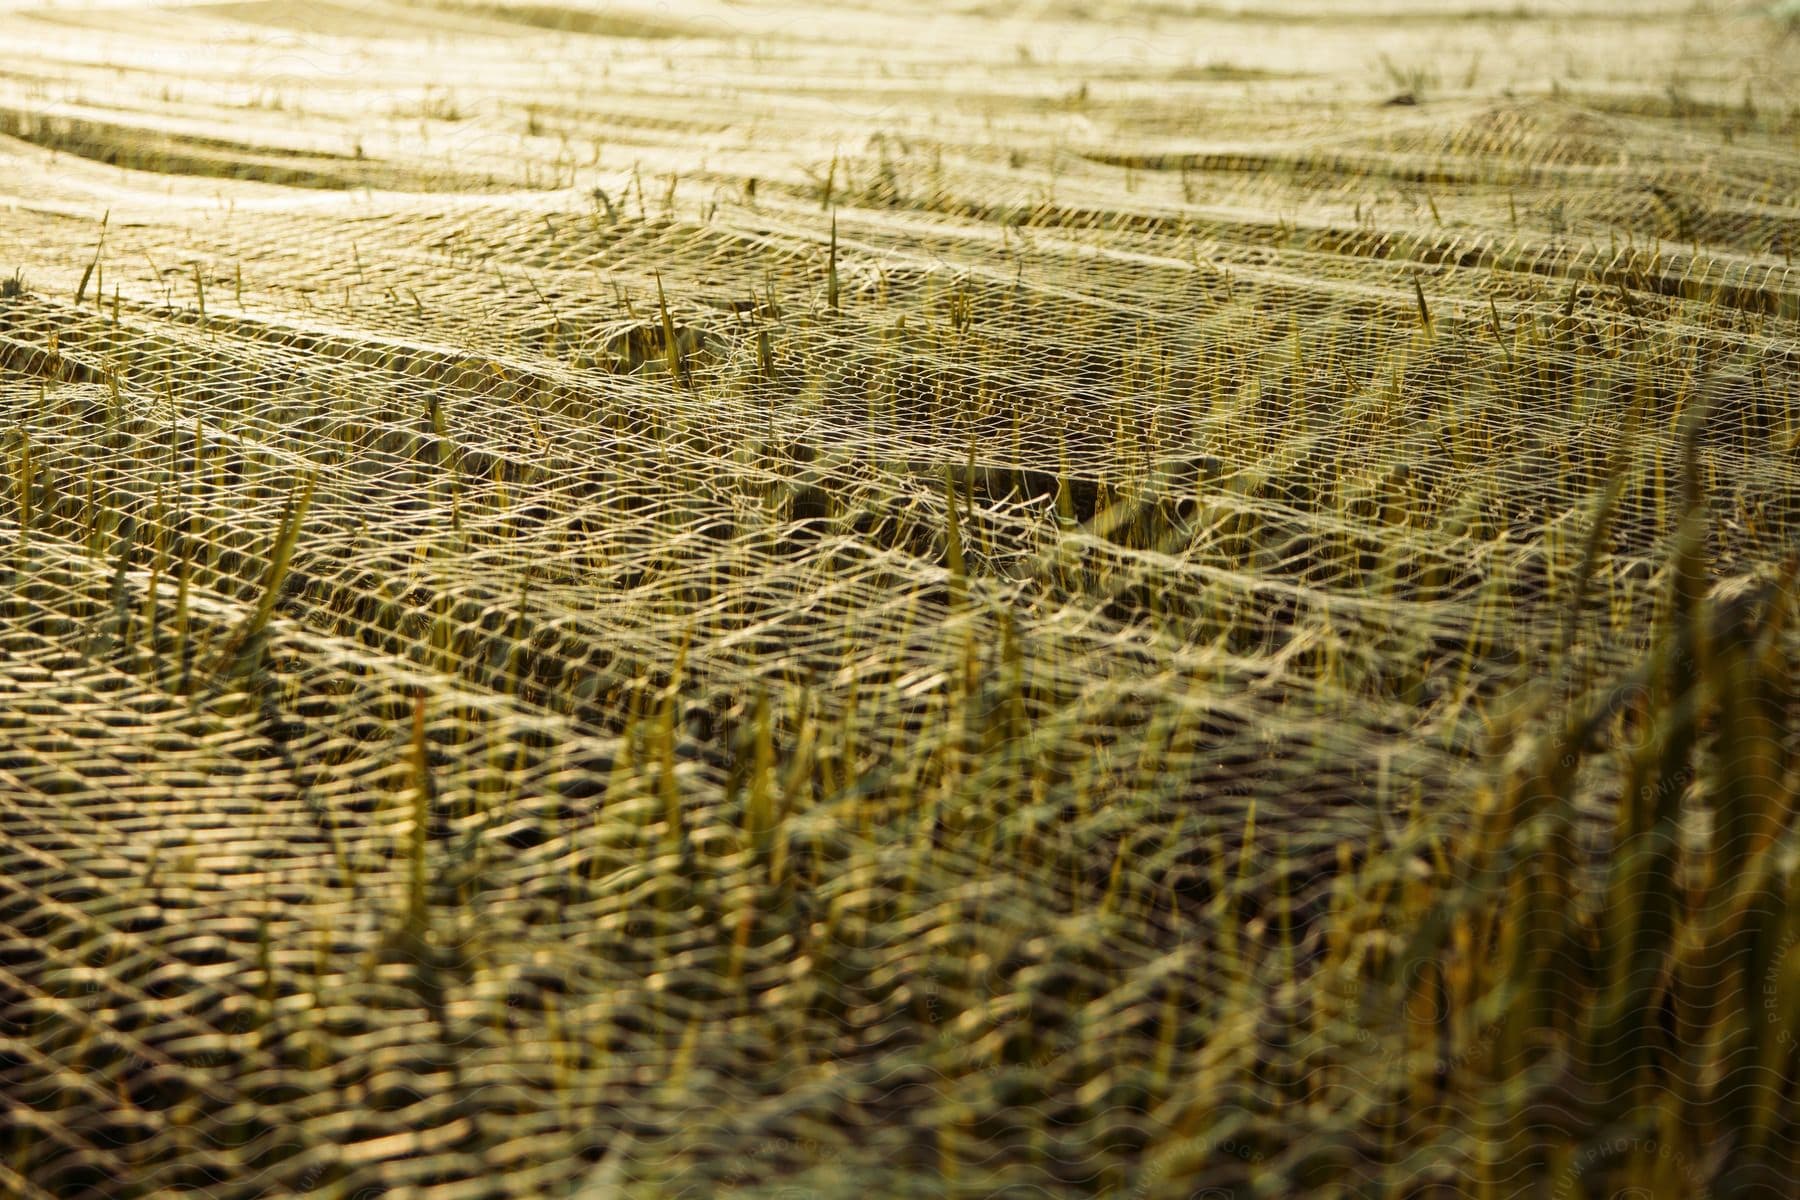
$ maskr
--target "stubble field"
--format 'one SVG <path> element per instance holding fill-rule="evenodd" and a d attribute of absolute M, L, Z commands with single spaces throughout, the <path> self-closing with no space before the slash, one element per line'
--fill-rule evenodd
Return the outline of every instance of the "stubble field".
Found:
<path fill-rule="evenodd" d="M 0 1197 L 51 1198 L 999 1197 L 1779 1197 L 1800 1173 L 1800 612 L 1800 28 L 1747 4 L 958 3 L 6 3 L 0 28 Z"/>

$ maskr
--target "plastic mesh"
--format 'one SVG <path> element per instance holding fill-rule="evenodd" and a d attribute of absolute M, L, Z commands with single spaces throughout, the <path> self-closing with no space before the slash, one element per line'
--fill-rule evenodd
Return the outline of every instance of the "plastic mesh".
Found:
<path fill-rule="evenodd" d="M 1396 1186 L 1468 1166 L 1457 1120 L 1423 1109 L 1378 1133 L 1388 1095 L 1443 1053 L 1401 1017 L 1349 998 L 1304 998 L 1323 914 L 1351 874 L 1418 867 L 1388 850 L 1454 830 L 1506 744 L 1494 723 L 1525 695 L 1547 713 L 1572 684 L 1541 669 L 1561 637 L 1593 499 L 1622 455 L 1626 481 L 1575 657 L 1596 678 L 1636 664 L 1664 592 L 1683 413 L 1705 393 L 1714 568 L 1727 588 L 1765 577 L 1800 529 L 1793 44 L 1739 19 L 1602 7 L 1562 19 L 1388 8 L 1225 14 L 1173 5 L 998 5 L 957 13 L 875 9 L 245 4 L 0 14 L 19 72 L 0 77 L 0 264 L 23 272 L 0 301 L 0 578 L 0 1129 L 0 1191 L 24 1197 L 742 1195 L 1163 1194 L 1302 1178 L 1322 1145 Z"/>

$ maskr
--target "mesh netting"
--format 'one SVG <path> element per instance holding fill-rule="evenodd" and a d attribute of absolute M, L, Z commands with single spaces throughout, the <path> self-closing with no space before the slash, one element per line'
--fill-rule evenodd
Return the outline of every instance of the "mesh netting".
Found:
<path fill-rule="evenodd" d="M 1440 1109 L 1375 1119 L 1442 1046 L 1367 997 L 1303 995 L 1347 880 L 1408 879 L 1456 829 L 1508 743 L 1495 722 L 1637 663 L 1665 594 L 1682 418 L 1705 395 L 1713 567 L 1726 590 L 1766 579 L 1800 529 L 1794 40 L 1727 16 L 1448 14 L 1420 7 L 1196 15 L 1182 5 L 992 5 L 982 12 L 284 3 L 0 13 L 19 72 L 0 76 L 0 265 L 22 269 L 0 302 L 0 579 L 0 1130 L 0 1191 L 24 1197 L 742 1195 L 1183 1195 L 1304 1179 L 1322 1152 L 1396 1185 L 1471 1169 L 1459 1121 Z M 1576 637 L 1566 606 L 1596 496 L 1617 464 L 1625 482 Z M 1600 829 L 1617 783 L 1600 777 L 1583 796 Z"/>

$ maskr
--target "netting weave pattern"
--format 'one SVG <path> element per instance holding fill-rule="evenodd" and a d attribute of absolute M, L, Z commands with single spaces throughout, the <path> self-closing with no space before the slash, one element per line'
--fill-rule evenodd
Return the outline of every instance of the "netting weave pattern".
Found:
<path fill-rule="evenodd" d="M 1577 20 L 1374 5 L 1324 15 L 1058 2 L 948 9 L 267 3 L 1 12 L 0 147 L 0 387 L 0 1195 L 56 1197 L 855 1195 L 1244 1195 L 1254 1172 L 1297 1188 L 1323 1152 L 1397 1185 L 1473 1169 L 1455 1116 L 1421 1108 L 1375 1137 L 1389 1096 L 1444 1054 L 1398 1014 L 1305 983 L 1347 879 L 1433 868 L 1385 852 L 1453 832 L 1493 767 L 1500 717 L 1573 686 L 1541 667 L 1561 645 L 1592 501 L 1616 468 L 1625 480 L 1570 659 L 1595 678 L 1630 670 L 1664 601 L 1684 414 L 1709 403 L 1702 457 L 1723 592 L 1766 582 L 1800 533 L 1800 219 L 1793 46 L 1728 18 L 1600 5 Z M 1552 86 L 1547 46 L 1589 68 Z M 1598 840 L 1612 799 L 1604 779 L 1587 794 Z"/>

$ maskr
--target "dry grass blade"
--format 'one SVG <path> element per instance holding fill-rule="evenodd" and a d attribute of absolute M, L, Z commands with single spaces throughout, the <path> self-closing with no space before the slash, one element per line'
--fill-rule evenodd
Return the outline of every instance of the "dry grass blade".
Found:
<path fill-rule="evenodd" d="M 257 668 L 263 652 L 262 638 L 278 604 L 306 513 L 317 485 L 317 473 L 308 473 L 290 492 L 284 506 L 255 607 L 222 643 L 209 664 L 207 674 L 221 680 L 235 678 Z"/>

